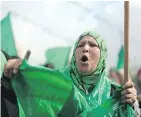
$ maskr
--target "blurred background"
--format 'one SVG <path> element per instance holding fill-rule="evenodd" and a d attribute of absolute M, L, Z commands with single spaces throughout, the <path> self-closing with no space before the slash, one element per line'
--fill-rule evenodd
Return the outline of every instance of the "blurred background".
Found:
<path fill-rule="evenodd" d="M 81 33 L 85 31 L 92 30 L 99 32 L 107 42 L 108 50 L 107 69 L 123 67 L 124 49 L 123 51 L 124 39 L 124 1 L 94 1 L 92 2 L 82 1 L 75 2 L 77 1 L 48 1 L 44 2 L 34 1 L 20 1 L 14 2 L 10 2 L 1 2 L 1 11 L 0 15 L 1 25 L 1 48 L 8 52 L 12 55 L 13 54 L 23 58 L 27 50 L 31 50 L 31 55 L 29 59 L 29 64 L 40 65 L 45 65 L 48 63 L 52 63 L 56 70 L 57 69 L 62 70 L 68 66 L 71 57 L 73 46 L 75 41 Z M 141 66 L 141 30 L 141 1 L 130 1 L 130 46 L 129 44 L 130 52 L 130 71 L 136 74 Z"/>

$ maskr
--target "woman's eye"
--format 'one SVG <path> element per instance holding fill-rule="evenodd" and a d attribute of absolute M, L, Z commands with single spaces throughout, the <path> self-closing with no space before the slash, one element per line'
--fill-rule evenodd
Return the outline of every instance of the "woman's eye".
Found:
<path fill-rule="evenodd" d="M 78 47 L 83 47 L 82 43 L 81 45 L 78 45 Z"/>
<path fill-rule="evenodd" d="M 90 44 L 90 46 L 94 47 L 98 47 L 97 46 L 96 44 Z"/>

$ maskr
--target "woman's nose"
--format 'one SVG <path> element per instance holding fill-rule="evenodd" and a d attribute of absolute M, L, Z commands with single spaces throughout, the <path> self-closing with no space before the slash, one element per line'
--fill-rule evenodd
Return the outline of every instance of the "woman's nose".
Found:
<path fill-rule="evenodd" d="M 83 48 L 83 52 L 86 53 L 84 52 L 89 52 L 89 45 L 86 44 Z"/>

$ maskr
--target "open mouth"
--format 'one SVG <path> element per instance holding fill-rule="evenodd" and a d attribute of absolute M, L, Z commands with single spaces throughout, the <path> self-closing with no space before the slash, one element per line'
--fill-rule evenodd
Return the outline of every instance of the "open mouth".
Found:
<path fill-rule="evenodd" d="M 82 62 L 84 62 L 88 61 L 88 57 L 85 55 L 83 55 L 81 59 Z"/>

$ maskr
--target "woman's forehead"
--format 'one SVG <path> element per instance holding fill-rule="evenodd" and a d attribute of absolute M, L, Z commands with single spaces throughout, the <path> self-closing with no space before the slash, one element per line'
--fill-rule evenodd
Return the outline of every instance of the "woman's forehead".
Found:
<path fill-rule="evenodd" d="M 79 39 L 81 40 L 77 43 L 80 44 L 78 43 L 88 42 L 89 41 L 97 44 L 97 41 L 91 36 L 87 36 L 89 35 L 82 37 L 82 39 Z"/>

